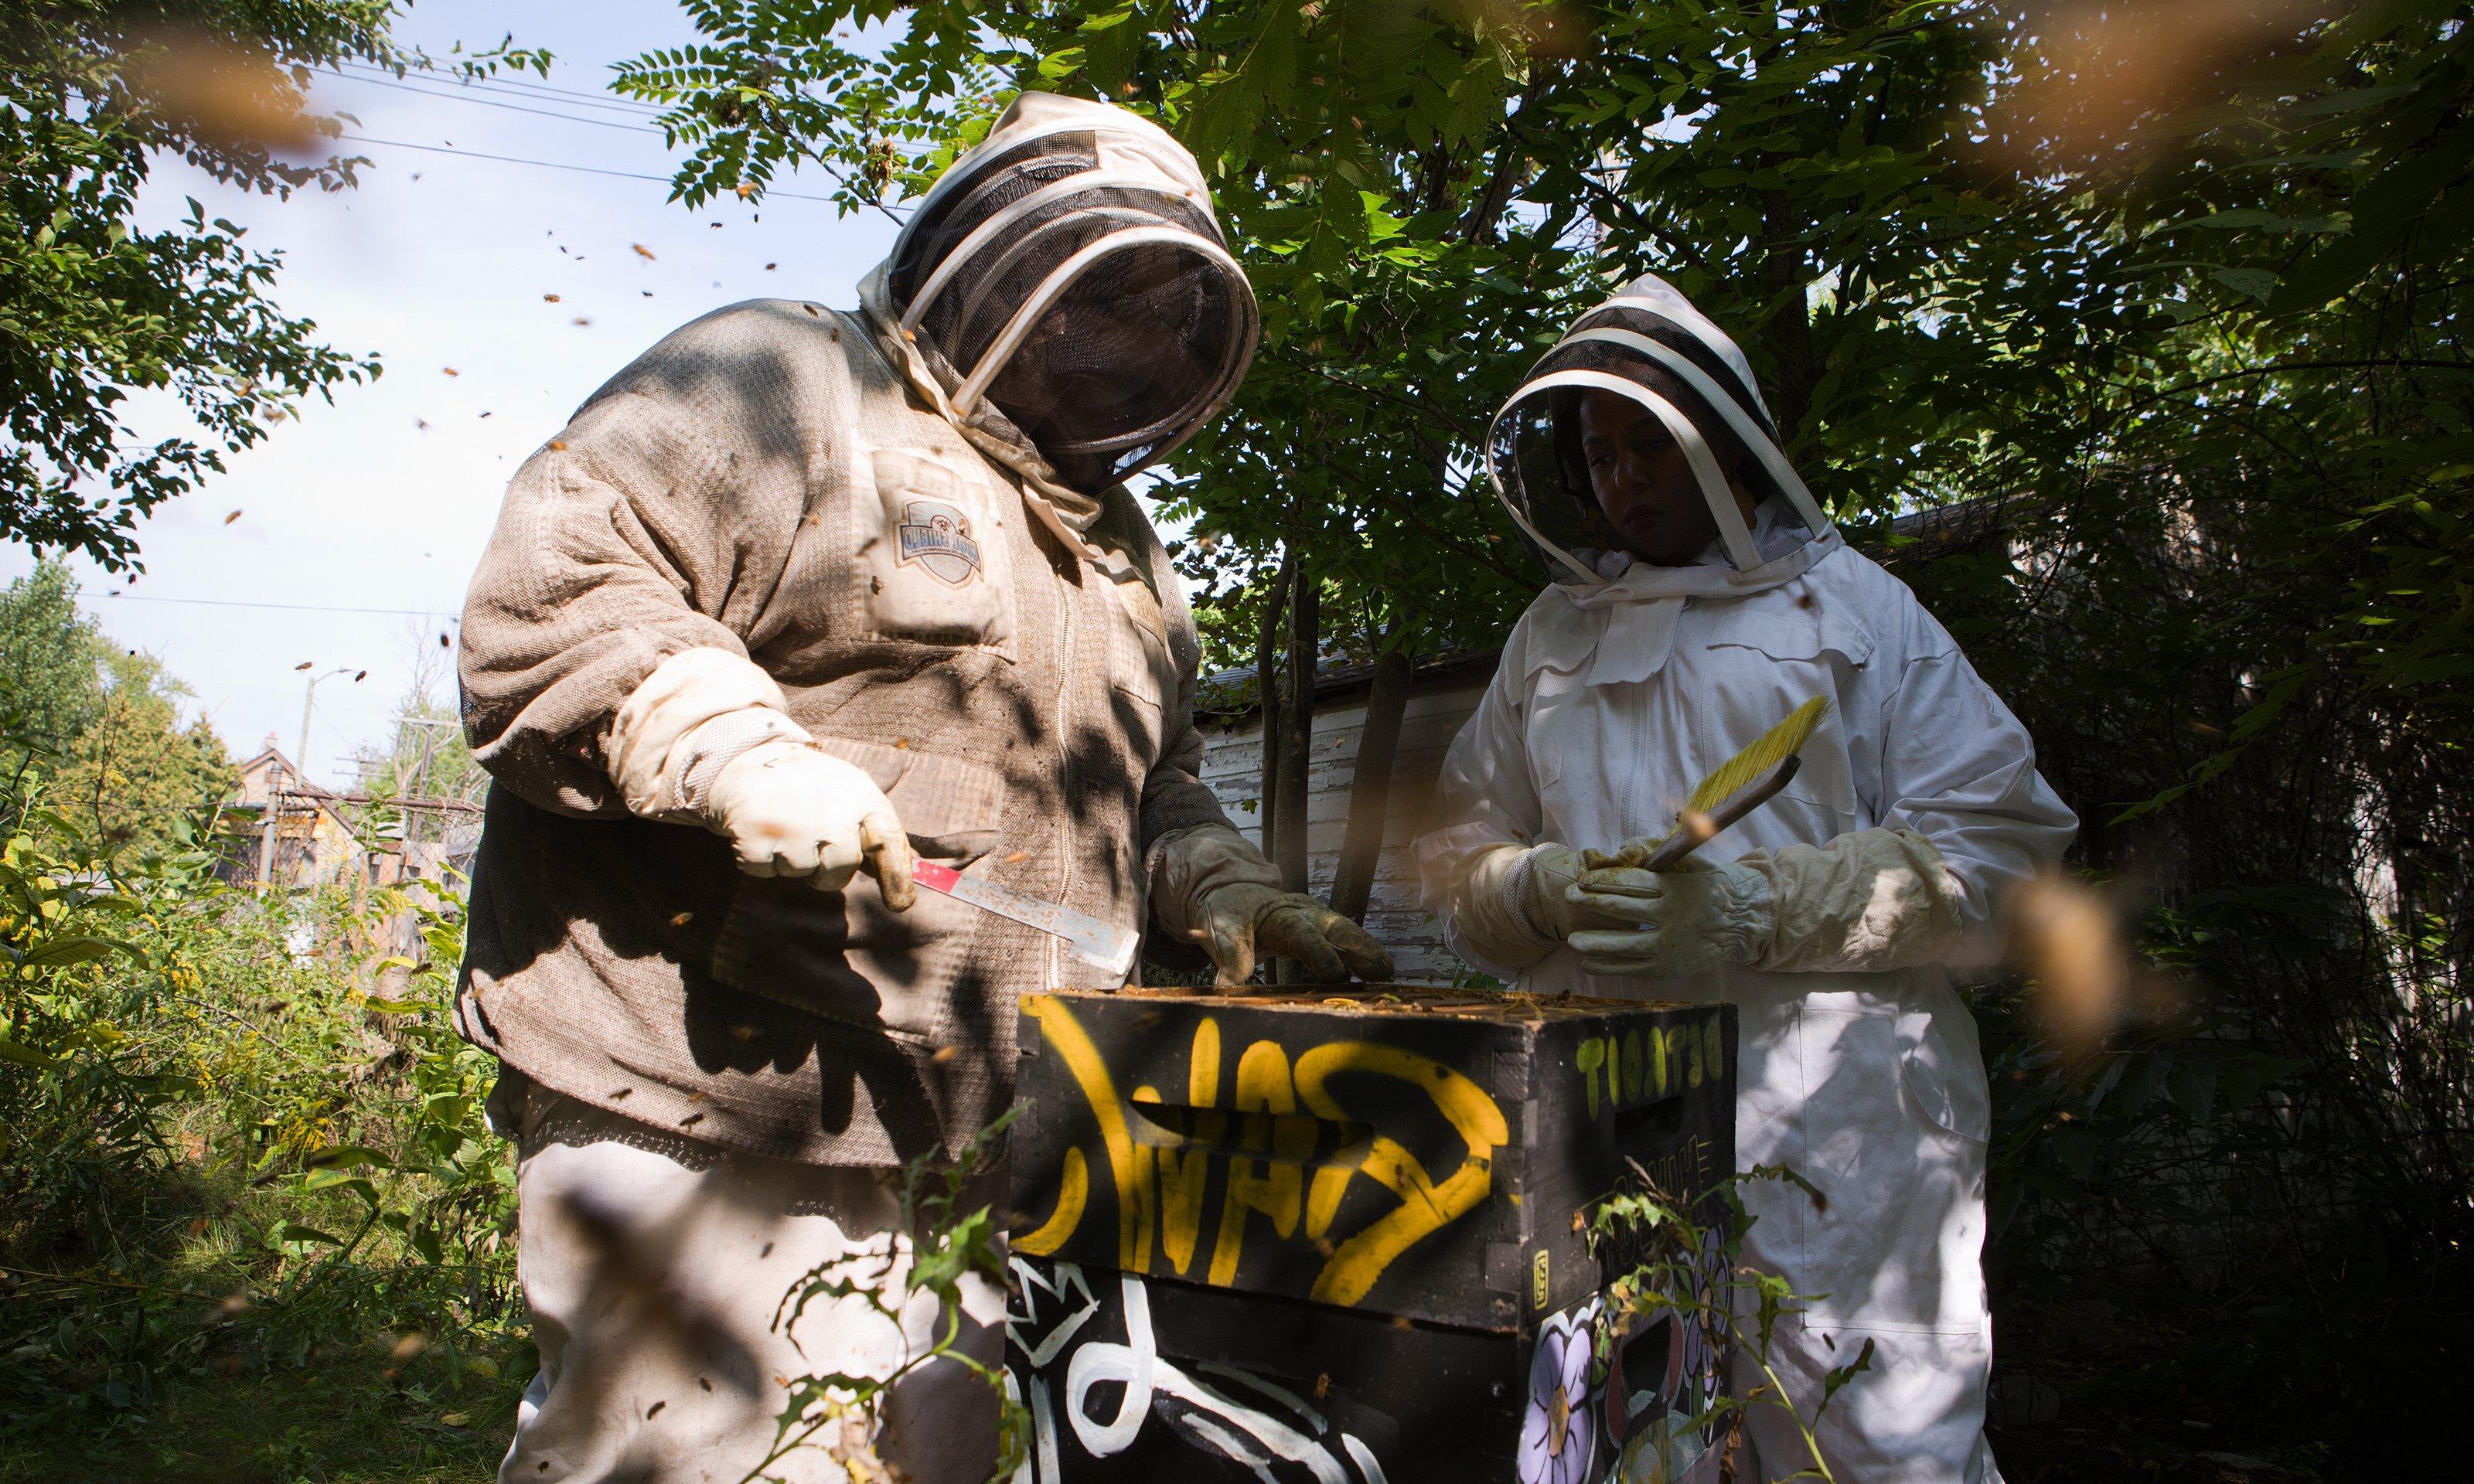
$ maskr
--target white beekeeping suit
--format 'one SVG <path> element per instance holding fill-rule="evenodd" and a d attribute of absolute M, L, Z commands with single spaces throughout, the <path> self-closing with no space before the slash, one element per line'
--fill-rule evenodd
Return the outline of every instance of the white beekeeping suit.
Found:
<path fill-rule="evenodd" d="M 1826 1192 L 1826 1207 L 1774 1181 L 1753 1184 L 1749 1259 L 1820 1299 L 1779 1329 L 1773 1361 L 1808 1416 L 1827 1374 L 1874 1342 L 1873 1364 L 1830 1403 L 1819 1439 L 1835 1476 L 1868 1483 L 1999 1480 L 1980 1432 L 1991 1343 L 1981 1269 L 1989 1094 L 1976 1030 L 1943 966 L 1985 946 L 2005 889 L 2058 861 L 2076 821 L 2036 773 L 2032 740 L 1904 585 L 1846 545 L 1786 462 L 1741 349 L 1669 286 L 1652 276 L 1591 311 L 1532 371 L 1492 430 L 1489 469 L 1506 505 L 1556 577 L 1516 624 L 1485 698 L 1451 748 L 1440 783 L 1441 827 L 1419 844 L 1424 891 L 1457 952 L 1537 992 L 1734 1003 L 1741 1017 L 1736 1161 L 1791 1166 Z M 1813 696 L 1832 704 L 1787 791 L 1705 848 L 1691 872 L 1588 871 L 1576 852 L 1667 834 L 1695 782 Z M 1714 539 L 1675 565 L 1636 560 L 1595 492 L 1601 453 L 1582 443 L 1581 399 L 1595 395 L 1683 458 L 1669 467 L 1705 498 Z M 1813 1462 L 1782 1412 L 1755 1406 L 1749 1430 L 1763 1480 Z"/>

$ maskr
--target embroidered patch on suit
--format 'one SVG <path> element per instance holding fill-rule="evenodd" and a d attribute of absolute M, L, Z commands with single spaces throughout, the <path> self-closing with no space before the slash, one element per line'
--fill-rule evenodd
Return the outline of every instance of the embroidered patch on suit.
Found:
<path fill-rule="evenodd" d="M 969 519 L 954 505 L 916 499 L 904 505 L 903 519 L 898 527 L 900 562 L 905 564 L 916 562 L 940 581 L 958 588 L 981 578 L 983 562 L 979 544 L 972 535 Z"/>

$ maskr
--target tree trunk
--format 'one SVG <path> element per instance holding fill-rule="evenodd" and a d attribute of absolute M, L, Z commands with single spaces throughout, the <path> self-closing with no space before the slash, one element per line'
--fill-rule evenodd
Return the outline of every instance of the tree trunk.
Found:
<path fill-rule="evenodd" d="M 1260 781 L 1256 804 L 1260 845 L 1266 857 L 1275 859 L 1280 713 L 1278 642 L 1285 619 L 1292 572 L 1285 554 L 1264 607 L 1255 654 L 1255 668 L 1260 716 Z"/>
<path fill-rule="evenodd" d="M 1318 586 L 1308 562 L 1301 557 L 1292 557 L 1291 568 L 1289 649 L 1281 708 L 1276 804 L 1277 854 L 1272 857 L 1288 891 L 1303 893 L 1308 886 L 1308 804 L 1311 778 L 1311 752 L 1319 643 Z M 1278 961 L 1272 976 L 1276 983 L 1298 983 L 1302 977 L 1298 964 L 1286 958 Z"/>
<path fill-rule="evenodd" d="M 1307 818 L 1317 652 L 1319 644 L 1318 585 L 1303 557 L 1291 557 L 1289 648 L 1281 709 L 1274 814 L 1277 852 L 1273 858 L 1289 891 L 1306 890 L 1308 850 Z"/>
<path fill-rule="evenodd" d="M 1776 369 L 1771 400 L 1781 438 L 1794 457 L 1800 440 L 1807 434 L 1812 396 L 1819 375 L 1808 306 L 1805 294 L 1806 259 L 1798 239 L 1805 219 L 1783 191 L 1769 191 L 1761 195 L 1766 242 L 1758 275 L 1765 295 L 1778 303 L 1778 311 L 1764 327 L 1762 339 Z"/>
<path fill-rule="evenodd" d="M 1411 694 L 1415 659 L 1404 648 L 1383 651 L 1376 661 L 1353 769 L 1346 827 L 1331 895 L 1332 909 L 1361 923 L 1369 903 L 1382 848 L 1391 797 L 1391 784 L 1405 706 Z"/>

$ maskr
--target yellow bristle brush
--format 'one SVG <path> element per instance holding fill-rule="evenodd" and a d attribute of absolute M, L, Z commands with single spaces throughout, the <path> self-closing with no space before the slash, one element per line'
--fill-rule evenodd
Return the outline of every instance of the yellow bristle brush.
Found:
<path fill-rule="evenodd" d="M 1612 854 L 1592 850 L 1585 851 L 1584 868 L 1633 867 L 1654 871 L 1672 870 L 1711 838 L 1775 796 L 1793 778 L 1800 764 L 1799 754 L 1830 713 L 1831 701 L 1817 696 L 1797 707 L 1791 714 L 1701 780 L 1679 814 L 1676 829 L 1653 850 L 1638 842 Z"/>

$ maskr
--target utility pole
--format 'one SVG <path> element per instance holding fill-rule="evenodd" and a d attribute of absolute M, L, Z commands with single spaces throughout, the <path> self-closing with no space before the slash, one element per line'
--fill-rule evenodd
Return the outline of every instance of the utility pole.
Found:
<path fill-rule="evenodd" d="M 426 801 L 426 776 L 437 747 L 442 739 L 438 729 L 460 728 L 460 720 L 427 719 L 400 714 L 397 719 L 400 727 L 425 729 L 422 748 L 408 788 L 400 777 L 396 789 L 397 794 L 418 801 Z M 425 806 L 421 809 L 406 808 L 401 813 L 406 862 L 408 866 L 417 831 L 415 821 L 420 814 L 427 812 Z"/>
<path fill-rule="evenodd" d="M 275 880 L 279 839 L 279 824 L 283 791 L 280 785 L 282 771 L 279 766 L 270 771 L 259 874 L 261 886 L 272 886 Z M 293 770 L 303 789 L 306 788 L 306 750 L 315 688 L 325 679 L 353 671 L 348 664 L 309 678 L 304 688 L 303 708 Z"/>

